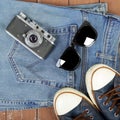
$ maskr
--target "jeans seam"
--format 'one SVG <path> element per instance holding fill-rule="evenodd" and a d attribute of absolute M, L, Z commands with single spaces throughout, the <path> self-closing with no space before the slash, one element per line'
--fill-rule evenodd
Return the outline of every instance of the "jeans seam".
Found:
<path fill-rule="evenodd" d="M 34 80 L 36 79 L 25 78 L 21 76 L 23 75 L 21 75 L 19 70 L 15 62 L 13 57 L 14 53 L 18 46 L 18 42 L 15 41 L 13 46 L 12 49 L 8 55 L 8 58 L 13 71 L 14 73 L 15 71 L 16 78 L 18 82 L 23 83 L 21 82 L 26 83 L 34 83 L 32 84 L 36 83 L 35 84 L 45 85 L 51 87 L 59 87 L 57 88 L 61 87 L 60 88 L 65 86 L 66 83 L 59 83 L 55 82 L 55 79 L 54 81 L 52 80 L 38 79 Z"/>
<path fill-rule="evenodd" d="M 46 80 L 42 78 L 43 79 L 38 79 L 24 78 L 24 75 L 23 77 L 13 57 L 17 48 L 19 45 L 19 43 L 15 41 L 10 51 L 9 52 L 8 56 L 9 62 L 12 68 L 12 69 L 16 76 L 17 81 L 21 83 L 26 83 L 27 85 L 27 83 L 31 84 L 35 84 L 48 86 L 54 88 L 60 88 L 64 87 L 69 84 L 71 86 L 75 85 L 74 84 L 74 80 L 73 80 L 72 81 L 72 84 L 70 79 L 70 81 L 60 82 L 58 82 L 54 80 Z M 58 33 L 58 31 L 60 32 L 59 33 L 62 31 L 69 31 L 70 35 L 73 35 L 73 33 L 68 29 L 72 27 L 74 32 L 77 32 L 75 31 L 74 30 L 74 26 L 76 29 L 77 25 L 72 25 L 74 24 L 70 25 L 69 27 L 62 27 L 67 29 L 66 30 L 62 29 L 60 30 L 56 31 L 52 31 L 54 34 L 55 32 Z M 74 76 L 71 77 L 73 78 L 71 79 L 75 79 L 74 78 Z M 74 36 L 69 36 L 72 37 Z"/>
<path fill-rule="evenodd" d="M 4 104 L 24 104 L 28 103 L 26 104 L 31 103 L 32 104 L 36 103 L 37 104 L 42 103 L 46 103 L 52 101 L 52 99 L 50 100 L 44 99 L 40 101 L 38 100 L 34 100 L 36 101 L 32 100 L 31 101 L 29 100 L 2 100 L 1 98 L 0 102 Z"/>
<path fill-rule="evenodd" d="M 86 70 L 86 66 L 87 54 L 87 49 L 85 48 L 80 49 L 82 50 L 82 55 L 81 56 L 82 62 L 81 60 L 81 65 L 83 69 L 81 69 L 81 76 L 80 89 L 83 93 L 86 93 L 86 88 L 84 82 L 85 74 L 84 74 Z M 85 20 L 88 20 L 88 14 L 86 12 L 82 12 L 82 15 L 83 19 L 82 17 L 83 21 Z"/>
<path fill-rule="evenodd" d="M 103 47 L 102 51 L 105 55 L 106 52 L 106 43 L 108 39 L 107 38 L 108 36 L 106 35 L 108 35 L 110 23 L 109 22 L 109 17 L 106 24 L 104 37 L 103 40 L 104 38 L 103 42 L 103 46 L 102 49 Z M 102 56 L 102 63 L 104 63 L 104 58 Z"/>
<path fill-rule="evenodd" d="M 109 43 L 111 40 L 111 34 L 114 24 L 111 17 L 108 17 L 107 26 L 106 24 L 106 29 L 104 37 L 103 52 L 104 53 L 96 53 L 96 56 L 100 56 L 98 57 L 102 58 L 102 63 L 105 63 L 106 60 L 109 60 L 115 62 L 113 63 L 112 63 L 114 67 L 115 68 L 116 68 L 117 56 L 117 50 L 115 51 L 115 55 L 109 55 L 112 54 L 108 52 L 110 52 L 110 48 L 108 48 L 112 45 Z"/>
<path fill-rule="evenodd" d="M 67 86 L 72 87 L 74 87 L 75 83 L 74 84 L 75 80 L 75 71 L 71 71 L 67 73 L 68 75 L 67 80 L 68 78 L 68 81 Z M 73 39 L 76 32 L 77 32 L 78 26 L 76 25 L 71 25 L 70 28 L 70 34 L 69 45 L 70 45 Z"/>
<path fill-rule="evenodd" d="M 53 99 L 47 100 L 48 99 L 44 100 L 40 100 L 42 101 L 37 100 L 33 101 L 35 100 L 28 101 L 30 100 L 0 100 L 0 103 L 2 103 L 0 109 L 2 109 L 6 108 L 8 110 L 12 110 L 16 109 L 14 110 L 18 109 L 17 110 L 21 109 L 36 108 L 43 106 L 52 106 L 53 104 Z M 15 106 L 13 107 L 9 106 L 11 105 Z M 27 106 L 30 104 L 31 104 L 31 106 Z M 18 107 L 19 104 L 21 107 Z M 3 103 L 4 107 L 2 105 Z"/>

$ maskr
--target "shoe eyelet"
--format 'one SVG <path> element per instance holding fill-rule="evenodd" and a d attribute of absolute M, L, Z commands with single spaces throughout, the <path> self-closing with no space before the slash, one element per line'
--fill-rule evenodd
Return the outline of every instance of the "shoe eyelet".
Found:
<path fill-rule="evenodd" d="M 88 114 L 89 113 L 89 109 L 85 109 L 85 110 L 87 113 Z"/>
<path fill-rule="evenodd" d="M 96 97 L 99 99 L 97 100 L 102 100 L 101 96 Z"/>
<path fill-rule="evenodd" d="M 113 109 L 112 110 L 110 106 L 108 109 L 110 112 L 114 110 Z"/>
<path fill-rule="evenodd" d="M 106 103 L 104 102 L 103 101 L 103 105 L 106 106 Z"/>
<path fill-rule="evenodd" d="M 90 119 L 93 120 L 95 118 L 92 116 L 90 116 Z"/>
<path fill-rule="evenodd" d="M 118 117 L 120 115 L 115 113 L 114 112 L 114 117 Z"/>

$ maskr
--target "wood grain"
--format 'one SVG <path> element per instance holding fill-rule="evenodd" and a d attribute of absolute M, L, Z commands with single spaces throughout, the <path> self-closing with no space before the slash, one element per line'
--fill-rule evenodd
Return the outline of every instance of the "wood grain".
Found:
<path fill-rule="evenodd" d="M 7 113 L 7 120 L 9 120 L 9 117 L 8 116 L 10 116 L 11 113 L 11 119 L 14 120 L 21 120 L 22 118 L 22 110 L 16 111 L 18 110 L 13 110 L 15 111 L 8 111 Z"/>
<path fill-rule="evenodd" d="M 48 4 L 59 5 L 63 6 L 64 4 L 64 6 L 68 5 L 69 1 L 70 0 L 24 0 L 22 1 L 30 2 L 34 2 Z"/>
<path fill-rule="evenodd" d="M 49 120 L 47 119 L 52 120 L 57 120 L 56 116 L 54 112 L 54 109 L 51 107 L 47 108 L 45 108 L 39 109 L 39 116 L 40 120 Z"/>
<path fill-rule="evenodd" d="M 35 2 L 48 4 L 61 5 L 66 5 L 64 6 L 69 5 L 83 4 L 96 3 L 100 2 L 104 2 L 108 3 L 108 6 L 109 12 L 117 15 L 120 15 L 120 0 L 114 0 L 116 1 L 112 0 L 23 0 L 26 1 Z"/>
<path fill-rule="evenodd" d="M 108 8 L 109 12 L 115 14 L 120 15 L 120 0 L 114 0 L 116 1 L 112 0 L 101 0 L 101 2 L 107 2 L 108 4 Z"/>
<path fill-rule="evenodd" d="M 19 0 L 21 1 L 32 2 L 38 2 L 38 0 Z"/>
<path fill-rule="evenodd" d="M 0 120 L 36 120 L 36 110 L 34 109 L 32 110 L 20 110 L 16 111 L 18 110 L 10 111 L 6 111 L 6 112 L 5 116 L 4 116 L 0 116 L 0 119 Z M 2 117 L 4 118 L 1 119 L 1 117 Z M 3 113 L 3 115 L 4 115 L 4 114 Z"/>
<path fill-rule="evenodd" d="M 34 109 L 30 110 L 23 110 L 22 113 L 22 120 L 36 120 L 36 110 Z"/>
<path fill-rule="evenodd" d="M 99 2 L 99 0 L 69 0 L 69 5 L 84 4 L 95 3 L 97 3 Z"/>
<path fill-rule="evenodd" d="M 68 0 L 38 0 L 38 2 L 49 4 L 60 5 L 64 5 L 64 6 L 68 5 Z"/>
<path fill-rule="evenodd" d="M 6 118 L 6 112 L 0 112 L 0 120 L 5 120 Z"/>
<path fill-rule="evenodd" d="M 57 120 L 56 115 L 55 115 L 53 107 L 49 107 L 47 108 L 36 109 L 24 110 L 14 110 L 8 111 L 0 112 L 0 120 Z"/>

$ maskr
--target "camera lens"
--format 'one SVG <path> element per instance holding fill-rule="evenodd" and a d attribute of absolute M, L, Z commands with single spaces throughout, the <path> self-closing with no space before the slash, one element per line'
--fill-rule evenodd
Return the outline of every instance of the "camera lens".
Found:
<path fill-rule="evenodd" d="M 26 33 L 25 42 L 29 47 L 34 48 L 39 47 L 43 40 L 43 39 L 40 34 L 36 31 L 35 30 L 31 30 Z"/>
<path fill-rule="evenodd" d="M 34 43 L 37 42 L 38 38 L 36 35 L 32 34 L 32 36 L 31 34 L 29 38 L 30 42 Z"/>

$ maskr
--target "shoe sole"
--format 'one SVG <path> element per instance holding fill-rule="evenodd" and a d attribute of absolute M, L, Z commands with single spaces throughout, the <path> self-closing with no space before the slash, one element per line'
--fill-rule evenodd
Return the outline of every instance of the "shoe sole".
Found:
<path fill-rule="evenodd" d="M 58 113 L 56 104 L 57 100 L 58 99 L 60 95 L 67 93 L 77 95 L 77 96 L 82 98 L 83 99 L 84 99 L 89 102 L 92 106 L 96 108 L 96 107 L 88 97 L 82 93 L 72 88 L 64 88 L 60 90 L 55 94 L 54 98 L 53 107 L 54 105 L 54 110 L 57 116 L 58 115 L 60 114 Z M 63 115 L 67 113 L 62 113 L 62 115 Z M 62 108 L 60 109 L 62 110 Z M 74 102 L 74 101 L 73 100 L 73 102 Z M 64 109 L 64 106 L 63 108 Z M 64 111 L 64 110 L 63 110 L 63 111 Z"/>
<path fill-rule="evenodd" d="M 91 100 L 93 103 L 94 104 L 95 104 L 98 109 L 99 109 L 99 108 L 95 99 L 94 92 L 93 94 L 94 90 L 93 92 L 92 79 L 95 72 L 96 71 L 99 69 L 104 68 L 106 68 L 112 71 L 116 74 L 120 76 L 120 75 L 117 71 L 106 65 L 102 64 L 97 64 L 93 66 L 87 71 L 86 76 L 86 81 L 85 79 L 87 91 Z"/>

